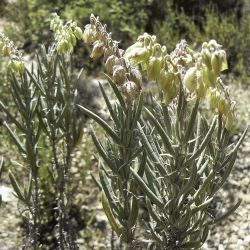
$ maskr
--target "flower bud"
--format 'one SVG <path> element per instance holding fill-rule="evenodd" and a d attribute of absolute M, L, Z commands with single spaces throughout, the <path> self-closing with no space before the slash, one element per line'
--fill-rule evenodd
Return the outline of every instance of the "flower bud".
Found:
<path fill-rule="evenodd" d="M 99 58 L 103 55 L 104 51 L 104 44 L 100 41 L 96 41 L 93 46 L 93 48 L 92 52 L 90 56 L 92 58 L 98 59 Z"/>
<path fill-rule="evenodd" d="M 113 72 L 113 67 L 116 65 L 121 65 L 121 62 L 119 58 L 113 55 L 110 55 L 106 61 L 105 65 L 106 71 L 107 69 L 108 74 L 112 74 Z"/>
<path fill-rule="evenodd" d="M 213 53 L 211 59 L 211 63 L 213 71 L 214 72 L 216 76 L 218 76 L 221 70 L 222 66 L 222 60 L 220 58 L 218 51 L 217 51 Z"/>
<path fill-rule="evenodd" d="M 68 40 L 70 44 L 71 42 L 72 46 L 74 46 L 76 45 L 76 39 L 75 35 L 71 34 L 69 34 L 69 39 Z"/>
<path fill-rule="evenodd" d="M 75 35 L 77 39 L 82 39 L 83 37 L 83 33 L 81 28 L 79 27 L 75 27 L 74 31 L 74 35 Z"/>
<path fill-rule="evenodd" d="M 197 69 L 196 67 L 192 67 L 188 69 L 184 77 L 183 81 L 185 86 L 188 90 L 188 91 L 192 93 L 196 89 L 197 85 Z"/>
<path fill-rule="evenodd" d="M 64 53 L 73 51 L 73 47 L 71 43 L 68 42 L 70 41 L 64 40 L 62 41 L 58 44 L 56 50 L 57 48 L 58 53 Z"/>
<path fill-rule="evenodd" d="M 137 86 L 134 82 L 131 81 L 127 81 L 122 87 L 122 92 L 125 97 L 127 102 L 134 100 L 135 98 L 138 93 Z"/>
<path fill-rule="evenodd" d="M 149 81 L 153 80 L 157 80 L 159 77 L 161 70 L 163 66 L 163 60 L 161 60 L 161 58 L 154 57 L 150 57 L 149 63 L 148 66 L 147 75 L 148 73 L 148 79 Z"/>
<path fill-rule="evenodd" d="M 146 48 L 142 47 L 142 43 L 140 42 L 138 42 L 128 48 L 123 56 L 132 62 L 137 65 L 138 64 L 144 63 L 148 61 L 150 56 L 149 52 Z"/>
<path fill-rule="evenodd" d="M 196 91 L 196 94 L 198 98 L 203 99 L 205 97 L 207 90 L 206 86 L 204 85 L 202 81 L 199 81 L 198 87 L 197 87 L 195 91 Z"/>
<path fill-rule="evenodd" d="M 114 82 L 118 85 L 123 85 L 126 79 L 126 72 L 124 68 L 125 67 L 123 67 L 120 65 L 116 65 L 114 68 L 113 74 L 113 78 Z"/>
<path fill-rule="evenodd" d="M 228 69 L 227 59 L 226 56 L 226 52 L 223 50 L 219 50 L 219 55 L 221 62 L 222 66 L 221 64 L 221 71 L 225 71 L 224 70 Z"/>
<path fill-rule="evenodd" d="M 216 82 L 216 77 L 213 71 L 208 69 L 209 68 L 205 67 L 202 69 L 202 73 L 203 81 L 207 87 L 215 86 Z"/>
<path fill-rule="evenodd" d="M 163 90 L 164 99 L 165 103 L 169 104 L 173 99 L 177 97 L 179 88 L 179 80 L 177 76 L 175 74 L 174 77 L 172 81 L 168 84 L 168 88 Z"/>
<path fill-rule="evenodd" d="M 209 69 L 213 68 L 211 66 L 211 55 L 210 51 L 206 48 L 204 49 L 202 49 L 201 55 L 203 63 L 209 68 L 207 69 Z"/>
<path fill-rule="evenodd" d="M 94 42 L 93 37 L 93 30 L 90 24 L 88 24 L 87 26 L 86 24 L 83 34 L 83 39 L 86 44 L 92 44 Z"/>
<path fill-rule="evenodd" d="M 128 77 L 130 81 L 134 82 L 136 84 L 137 88 L 137 90 L 141 90 L 142 88 L 142 76 L 139 70 L 135 68 L 132 68 L 130 71 L 130 73 Z"/>
<path fill-rule="evenodd" d="M 163 68 L 160 73 L 159 77 L 157 81 L 157 83 L 160 89 L 164 91 L 165 92 L 169 91 L 168 90 L 168 88 L 172 83 L 175 77 L 175 74 L 170 72 L 166 72 Z"/>
<path fill-rule="evenodd" d="M 225 128 L 230 131 L 233 129 L 234 119 L 235 121 L 235 115 L 233 111 L 231 110 L 227 113 L 226 117 Z"/>
<path fill-rule="evenodd" d="M 208 42 L 208 46 L 210 50 L 214 51 L 222 47 L 220 44 L 218 44 L 216 40 L 213 39 Z"/>

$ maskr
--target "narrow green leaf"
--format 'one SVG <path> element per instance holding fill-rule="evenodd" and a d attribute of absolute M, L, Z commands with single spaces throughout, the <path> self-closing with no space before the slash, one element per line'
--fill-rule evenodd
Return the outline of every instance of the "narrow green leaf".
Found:
<path fill-rule="evenodd" d="M 99 172 L 100 182 L 103 190 L 109 202 L 109 203 L 114 210 L 118 213 L 120 212 L 118 208 L 118 204 L 119 205 L 115 199 L 115 195 L 111 187 L 105 172 L 103 169 L 103 168 L 99 163 Z"/>
<path fill-rule="evenodd" d="M 117 233 L 118 236 L 120 236 L 122 232 L 122 230 L 118 225 L 110 208 L 108 200 L 105 194 L 106 193 L 102 191 L 102 201 L 103 209 L 113 230 Z"/>
<path fill-rule="evenodd" d="M 204 243 L 205 243 L 206 240 L 208 236 L 209 231 L 209 227 L 210 226 L 206 225 L 203 230 L 203 232 L 201 238 L 201 242 Z"/>
<path fill-rule="evenodd" d="M 138 184 L 138 187 L 139 185 L 141 189 L 153 203 L 155 203 L 158 207 L 163 208 L 164 204 L 163 203 L 150 189 L 140 176 L 131 168 L 130 169 L 135 179 Z"/>
<path fill-rule="evenodd" d="M 94 132 L 95 131 L 91 131 L 91 133 L 92 139 L 95 145 L 98 152 L 108 166 L 113 172 L 114 173 L 118 172 L 117 171 L 116 167 L 113 163 L 109 157 L 107 153 L 103 147 L 101 143 L 98 139 Z"/>
<path fill-rule="evenodd" d="M 139 100 L 137 104 L 137 106 L 134 117 L 133 118 L 132 128 L 136 127 L 138 121 L 139 121 L 143 107 L 143 93 L 141 92 L 139 96 Z"/>
<path fill-rule="evenodd" d="M 153 210 L 150 199 L 147 197 L 146 196 L 146 201 L 147 209 L 149 213 L 149 214 L 156 223 L 161 224 L 162 222 L 160 218 L 157 213 Z"/>
<path fill-rule="evenodd" d="M 238 141 L 233 150 L 234 151 L 235 151 L 239 148 L 245 137 L 247 133 L 248 129 L 248 127 L 246 127 L 246 128 Z"/>
<path fill-rule="evenodd" d="M 208 144 L 214 131 L 216 124 L 216 119 L 214 119 L 210 127 L 210 128 L 202 142 L 196 151 L 197 152 L 194 152 L 192 156 L 185 162 L 183 167 L 186 167 L 199 156 L 206 147 Z"/>
<path fill-rule="evenodd" d="M 118 128 L 119 126 L 120 128 L 120 123 L 114 110 L 113 109 L 108 97 L 107 96 L 101 83 L 99 81 L 99 86 L 101 90 L 102 94 L 108 109 L 114 121 Z"/>
<path fill-rule="evenodd" d="M 195 125 L 195 121 L 197 116 L 199 104 L 199 99 L 198 97 L 192 111 L 188 125 L 184 138 L 184 141 L 187 143 L 190 137 L 193 132 Z"/>
<path fill-rule="evenodd" d="M 170 136 L 172 135 L 171 120 L 168 109 L 168 105 L 163 103 L 162 102 L 162 107 L 164 119 L 164 123 L 167 130 L 167 134 L 171 135 Z"/>
<path fill-rule="evenodd" d="M 165 132 L 161 125 L 156 119 L 152 113 L 146 108 L 145 109 L 145 110 L 154 126 L 156 127 L 156 129 L 160 135 L 165 146 L 168 151 L 171 155 L 174 155 L 175 153 L 172 147 L 170 140 L 168 136 Z"/>
<path fill-rule="evenodd" d="M 91 111 L 87 109 L 80 105 L 77 105 L 82 111 L 88 115 L 100 125 L 111 137 L 116 143 L 120 144 L 121 142 L 119 137 L 118 136 L 110 126 L 100 117 Z"/>
<path fill-rule="evenodd" d="M 226 169 L 224 173 L 220 182 L 219 183 L 215 183 L 217 184 L 216 188 L 213 193 L 213 194 L 219 190 L 223 185 L 226 181 L 231 172 L 237 157 L 237 151 L 233 151 L 232 157 L 230 161 L 226 167 Z"/>
<path fill-rule="evenodd" d="M 3 125 L 8 130 L 9 134 L 13 140 L 14 142 L 17 146 L 21 153 L 27 154 L 26 153 L 26 149 L 25 151 L 24 147 L 18 138 L 10 128 L 7 124 L 8 123 L 4 122 Z"/>
<path fill-rule="evenodd" d="M 204 210 L 209 204 L 213 199 L 213 197 L 208 199 L 207 200 L 198 206 L 194 208 L 191 210 L 192 214 L 196 213 L 196 212 Z"/>
<path fill-rule="evenodd" d="M 7 109 L 4 104 L 0 101 L 0 107 L 6 114 L 11 121 L 12 122 L 16 125 L 18 129 L 19 129 L 23 132 L 27 131 L 23 128 L 23 127 L 14 117 Z"/>
<path fill-rule="evenodd" d="M 128 220 L 128 227 L 131 228 L 136 224 L 138 216 L 139 208 L 139 202 L 137 197 L 133 196 L 132 198 L 132 202 L 130 204 L 130 212 Z"/>
<path fill-rule="evenodd" d="M 29 72 L 30 71 L 26 69 L 26 71 L 29 76 L 31 80 L 35 85 L 41 92 L 42 95 L 45 96 L 45 91 L 42 86 L 42 84 L 41 86 L 38 80 L 34 78 L 34 74 L 32 74 Z"/>
<path fill-rule="evenodd" d="M 9 169 L 9 177 L 13 188 L 15 192 L 19 199 L 25 203 L 26 203 L 26 200 L 22 191 L 21 190 L 21 189 L 15 177 Z"/>

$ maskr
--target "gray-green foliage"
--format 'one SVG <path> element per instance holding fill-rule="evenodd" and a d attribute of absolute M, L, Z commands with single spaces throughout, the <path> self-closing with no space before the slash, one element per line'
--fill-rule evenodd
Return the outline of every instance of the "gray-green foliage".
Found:
<path fill-rule="evenodd" d="M 23 185 L 11 170 L 9 173 L 9 177 L 17 197 L 25 206 L 25 213 L 28 223 L 28 239 L 26 242 L 26 248 L 38 249 L 43 235 L 41 235 L 41 222 L 48 219 L 43 217 L 45 209 L 43 205 L 47 202 L 44 197 L 46 185 L 53 185 L 51 194 L 56 204 L 57 217 L 56 222 L 59 227 L 55 227 L 57 236 L 58 245 L 60 249 L 75 249 L 74 236 L 68 221 L 69 208 L 73 204 L 70 195 L 70 179 L 69 172 L 71 167 L 72 153 L 80 138 L 82 133 L 82 124 L 81 120 L 77 118 L 77 111 L 75 107 L 77 94 L 76 85 L 77 80 L 72 71 L 70 54 L 56 53 L 60 40 L 47 50 L 42 46 L 36 55 L 36 59 L 29 70 L 23 66 L 21 71 L 11 68 L 9 74 L 9 87 L 12 100 L 16 105 L 17 116 L 14 116 L 5 104 L 0 101 L 0 107 L 9 120 L 3 124 L 22 157 L 22 163 L 26 170 L 28 182 Z M 44 169 L 41 162 L 46 165 L 46 171 L 49 178 L 44 186 L 44 176 L 41 176 L 41 166 Z M 45 150 L 41 147 L 45 145 L 43 141 L 46 141 L 48 146 Z M 40 159 L 46 157 L 47 159 Z"/>
<path fill-rule="evenodd" d="M 135 234 L 137 230 L 132 230 L 137 223 L 139 195 L 137 187 L 143 192 L 146 200 L 147 210 L 150 216 L 150 220 L 147 224 L 151 240 L 150 249 L 197 249 L 203 245 L 208 235 L 211 225 L 224 219 L 237 209 L 240 204 L 240 200 L 228 208 L 225 213 L 214 214 L 209 206 L 213 200 L 214 196 L 226 181 L 236 160 L 238 148 L 246 134 L 246 129 L 237 144 L 229 144 L 230 135 L 226 128 L 222 129 L 222 122 L 221 117 L 215 117 L 211 123 L 205 118 L 199 105 L 199 101 L 188 103 L 179 98 L 179 102 L 184 103 L 184 106 L 178 105 L 170 107 L 163 103 L 157 101 L 153 98 L 149 108 L 144 107 L 144 115 L 134 113 L 132 108 L 137 102 L 123 106 L 124 101 L 116 101 L 113 107 L 108 100 L 101 84 L 100 86 L 115 127 L 111 127 L 104 120 L 83 107 L 80 108 L 98 123 L 105 130 L 107 137 L 106 142 L 100 142 L 93 131 L 92 134 L 93 141 L 101 157 L 99 164 L 100 185 L 107 201 L 102 203 L 104 210 L 114 231 L 130 246 L 136 244 L 134 240 L 142 237 Z M 138 111 L 142 108 L 142 96 L 140 96 Z M 117 98 L 123 100 L 116 90 Z M 110 81 L 111 86 L 116 89 L 115 85 Z M 133 126 L 128 126 L 128 120 Z M 133 218 L 132 225 L 129 218 Z M 131 114 L 125 113 L 131 110 Z M 132 235 L 128 234 L 131 229 Z M 136 137 L 132 136 L 135 132 Z"/>
<path fill-rule="evenodd" d="M 136 230 L 131 231 L 130 227 L 136 225 L 138 218 L 138 206 L 139 194 L 136 186 L 143 192 L 150 218 L 150 222 L 146 223 L 151 241 L 148 245 L 149 249 L 197 249 L 203 245 L 208 235 L 211 225 L 226 218 L 240 206 L 240 200 L 235 204 L 230 206 L 225 214 L 215 214 L 209 207 L 216 193 L 226 181 L 234 165 L 237 155 L 237 151 L 246 134 L 247 128 L 237 143 L 230 144 L 230 133 L 233 127 L 231 112 L 235 112 L 235 104 L 230 98 L 230 93 L 224 85 L 219 73 L 227 68 L 226 54 L 215 40 L 203 43 L 201 53 L 191 50 L 185 41 L 181 41 L 173 52 L 167 54 L 166 47 L 156 43 L 156 37 L 145 33 L 138 37 L 137 41 L 123 53 L 116 49 L 111 51 L 112 65 L 104 52 L 105 65 L 108 74 L 113 78 L 107 77 L 117 99 L 112 105 L 102 86 L 100 88 L 113 121 L 112 125 L 107 124 L 103 119 L 84 107 L 79 107 L 100 125 L 106 131 L 106 142 L 100 142 L 93 131 L 92 136 L 95 145 L 101 157 L 99 163 L 100 187 L 102 191 L 103 208 L 112 227 L 122 241 L 126 242 L 127 249 L 135 248 L 137 243 L 146 243 L 144 238 L 136 234 Z M 143 104 L 143 95 L 140 88 L 129 100 L 123 90 L 123 85 L 128 86 L 126 82 L 135 66 L 139 65 L 147 74 L 147 80 L 155 80 L 158 84 L 160 95 L 159 101 L 153 95 L 148 106 Z M 110 43 L 115 44 L 110 35 L 107 44 L 103 36 L 103 26 L 99 20 L 91 14 L 90 25 L 86 26 L 84 33 L 85 40 L 93 42 L 93 50 L 91 55 L 96 54 L 96 44 L 102 43 L 99 47 L 102 53 L 97 54 L 99 59 Z M 214 114 L 207 119 L 207 112 L 200 107 L 209 98 L 210 106 Z M 128 70 L 124 77 L 116 78 L 116 67 Z M 220 52 L 220 57 L 215 53 L 218 48 Z"/>
<path fill-rule="evenodd" d="M 93 130 L 91 135 L 94 143 L 99 153 L 102 157 L 99 162 L 99 169 L 100 185 L 102 189 L 102 201 L 104 210 L 111 224 L 113 229 L 121 239 L 129 244 L 133 242 L 136 221 L 139 207 L 138 205 L 139 201 L 136 194 L 137 185 L 131 178 L 131 168 L 133 169 L 139 164 L 138 175 L 143 176 L 146 155 L 140 156 L 143 150 L 142 146 L 139 142 L 139 135 L 137 129 L 137 123 L 140 116 L 143 103 L 143 99 L 141 95 L 139 100 L 130 105 L 126 105 L 122 96 L 116 86 L 108 76 L 108 80 L 116 95 L 118 101 L 112 106 L 101 84 L 100 85 L 101 91 L 111 116 L 114 123 L 114 128 L 107 124 L 104 120 L 80 105 L 80 109 L 96 121 L 104 129 L 107 136 L 105 142 L 100 142 Z"/>
<path fill-rule="evenodd" d="M 154 241 L 154 249 L 167 249 L 198 248 L 202 246 L 207 237 L 210 225 L 225 218 L 229 215 L 240 205 L 240 201 L 231 207 L 226 214 L 215 215 L 213 218 L 209 218 L 210 211 L 209 205 L 212 201 L 215 194 L 220 189 L 227 179 L 231 171 L 237 156 L 237 150 L 246 133 L 245 131 L 237 145 L 229 145 L 229 132 L 225 129 L 221 129 L 221 118 L 217 117 L 209 124 L 199 108 L 199 102 L 197 101 L 188 108 L 186 104 L 180 108 L 180 105 L 171 108 L 154 100 L 152 100 L 151 110 L 145 109 L 146 116 L 150 123 L 142 121 L 139 127 L 143 145 L 145 145 L 149 158 L 145 170 L 145 177 L 142 178 L 132 171 L 135 178 L 138 182 L 147 199 L 147 205 L 150 216 L 150 221 L 148 226 Z M 182 112 L 181 117 L 176 116 L 177 112 Z"/>

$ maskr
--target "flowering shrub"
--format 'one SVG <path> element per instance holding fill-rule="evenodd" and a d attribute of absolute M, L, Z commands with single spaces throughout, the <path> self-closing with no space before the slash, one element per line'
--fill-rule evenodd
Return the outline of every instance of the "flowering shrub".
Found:
<path fill-rule="evenodd" d="M 104 55 L 105 65 L 108 80 L 118 100 L 112 105 L 101 86 L 102 93 L 113 121 L 113 128 L 102 119 L 84 107 L 79 107 L 104 128 L 107 134 L 106 142 L 100 142 L 93 131 L 92 135 L 93 140 L 102 159 L 99 163 L 100 183 L 102 190 L 103 207 L 113 229 L 129 249 L 145 243 L 145 239 L 136 234 L 138 214 L 138 207 L 141 201 L 137 186 L 144 194 L 150 219 L 147 225 L 150 241 L 146 243 L 150 249 L 196 249 L 202 246 L 206 239 L 209 231 L 209 226 L 227 217 L 240 205 L 240 201 L 230 207 L 225 214 L 214 215 L 210 218 L 211 214 L 209 206 L 215 194 L 225 182 L 236 160 L 237 150 L 245 136 L 246 130 L 236 145 L 229 143 L 230 132 L 233 128 L 235 103 L 231 100 L 229 91 L 220 77 L 220 72 L 227 69 L 226 53 L 215 40 L 203 43 L 201 51 L 197 52 L 193 51 L 184 40 L 177 44 L 174 52 L 168 53 L 165 47 L 156 42 L 156 36 L 152 36 L 146 33 L 138 37 L 137 41 L 125 51 L 119 50 L 117 42 L 113 40 L 106 30 L 106 26 L 101 24 L 98 17 L 91 15 L 89 24 L 84 29 L 84 41 L 93 45 L 91 58 L 99 58 Z M 143 103 L 142 75 L 143 71 L 148 81 L 156 81 L 159 91 L 159 98 L 154 97 L 147 108 Z M 200 104 L 208 102 L 214 117 L 207 119 L 205 113 Z"/>
<path fill-rule="evenodd" d="M 77 116 L 77 108 L 93 119 L 104 129 L 106 137 L 102 142 L 93 130 L 91 134 L 93 141 L 100 156 L 98 163 L 100 180 L 95 180 L 101 190 L 103 209 L 113 230 L 128 250 L 146 246 L 149 249 L 196 249 L 201 247 L 206 239 L 211 225 L 227 217 L 239 207 L 240 201 L 228 208 L 226 212 L 221 214 L 214 214 L 210 206 L 216 193 L 226 181 L 231 171 L 237 156 L 237 151 L 246 134 L 246 129 L 237 143 L 230 144 L 230 134 L 234 127 L 235 103 L 231 99 L 228 88 L 224 85 L 219 73 L 227 68 L 226 53 L 214 39 L 203 44 L 200 52 L 193 51 L 184 40 L 177 44 L 175 50 L 168 54 L 166 47 L 158 43 L 156 37 L 146 33 L 139 36 L 136 42 L 124 51 L 119 48 L 119 43 L 114 41 L 98 17 L 90 15 L 90 22 L 85 28 L 84 32 L 72 21 L 64 23 L 57 14 L 52 14 L 51 28 L 54 32 L 55 42 L 47 51 L 43 46 L 36 58 L 36 68 L 33 64 L 30 70 L 25 67 L 20 53 L 6 36 L 0 34 L 0 47 L 3 55 L 9 57 L 11 94 L 19 112 L 15 118 L 1 101 L 0 107 L 16 127 L 16 131 L 4 121 L 4 125 L 19 151 L 28 170 L 28 182 L 22 186 L 17 180 L 14 174 L 10 171 L 9 176 L 17 197 L 27 207 L 24 214 L 29 222 L 27 248 L 37 249 L 41 247 L 39 241 L 41 217 L 40 141 L 43 136 L 49 143 L 48 171 L 54 190 L 53 196 L 56 203 L 56 237 L 58 249 L 77 249 L 74 233 L 68 219 L 69 208 L 73 201 L 70 196 L 70 178 L 69 174 L 72 163 L 72 153 L 82 136 L 82 123 Z M 69 59 L 78 38 L 93 46 L 90 56 L 94 60 L 104 56 L 106 77 L 117 99 L 112 103 L 100 83 L 100 88 L 112 120 L 111 125 L 87 108 L 76 105 L 77 89 L 73 78 Z M 145 104 L 143 99 L 143 76 L 149 81 L 153 81 L 157 83 L 159 95 L 153 95 L 149 103 Z M 139 233 L 138 217 L 140 205 L 145 202 L 150 219 L 145 223 L 147 230 L 143 234 Z M 213 112 L 213 117 L 208 117 L 201 105 L 207 104 Z"/>

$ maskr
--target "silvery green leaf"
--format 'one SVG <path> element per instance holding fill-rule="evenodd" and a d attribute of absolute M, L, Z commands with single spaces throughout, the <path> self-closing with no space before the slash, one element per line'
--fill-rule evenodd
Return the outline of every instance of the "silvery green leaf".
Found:
<path fill-rule="evenodd" d="M 112 117 L 114 121 L 118 128 L 119 126 L 120 128 L 120 123 L 117 117 L 117 115 L 113 109 L 108 97 L 107 96 L 101 83 L 99 81 L 99 86 L 101 91 L 106 104 L 111 116 Z"/>
<path fill-rule="evenodd" d="M 113 129 L 100 117 L 91 111 L 87 109 L 80 105 L 77 105 L 82 111 L 88 115 L 100 125 L 114 141 L 119 144 L 121 143 L 120 139 Z"/>
<path fill-rule="evenodd" d="M 198 97 L 194 106 L 188 123 L 188 126 L 185 133 L 184 140 L 187 143 L 191 135 L 192 134 L 195 127 L 195 123 L 198 111 L 199 104 L 199 100 Z"/>
<path fill-rule="evenodd" d="M 185 168 L 187 166 L 199 156 L 206 147 L 208 144 L 214 131 L 216 124 L 216 119 L 214 119 L 209 129 L 209 130 L 206 135 L 202 142 L 198 148 L 192 155 L 184 164 Z"/>
<path fill-rule="evenodd" d="M 153 203 L 155 203 L 158 207 L 163 208 L 164 205 L 162 201 L 153 193 L 141 177 L 131 168 L 132 169 L 130 169 L 138 185 L 141 189 Z"/>
<path fill-rule="evenodd" d="M 103 147 L 101 143 L 98 139 L 93 130 L 91 133 L 92 139 L 95 145 L 98 152 L 110 169 L 112 169 L 113 173 L 116 173 L 117 171 L 116 167 L 112 161 L 109 157 L 108 154 Z"/>
<path fill-rule="evenodd" d="M 7 129 L 9 134 L 13 140 L 14 142 L 17 146 L 21 153 L 26 154 L 26 151 L 24 147 L 17 136 L 11 129 L 5 121 L 3 124 L 6 129 Z"/>
<path fill-rule="evenodd" d="M 168 152 L 172 155 L 176 154 L 175 153 L 172 147 L 172 145 L 168 136 L 164 130 L 161 125 L 155 118 L 151 112 L 146 108 L 145 109 L 145 110 L 149 117 L 151 121 L 160 135 L 165 146 Z"/>
<path fill-rule="evenodd" d="M 9 177 L 13 188 L 18 198 L 25 203 L 26 203 L 26 200 L 22 190 L 21 189 L 15 177 L 9 169 Z"/>

